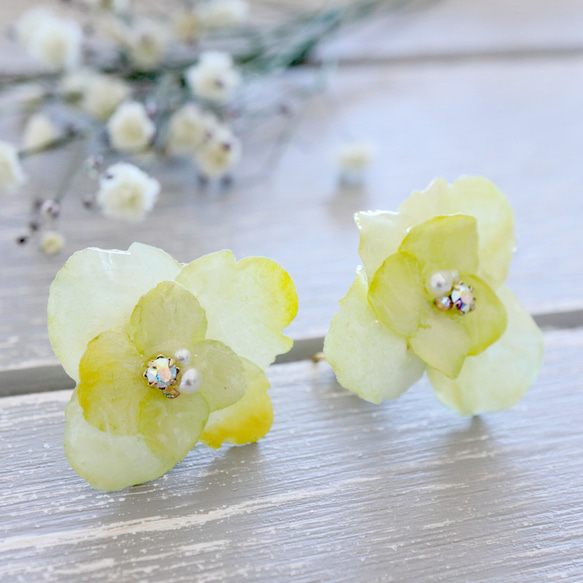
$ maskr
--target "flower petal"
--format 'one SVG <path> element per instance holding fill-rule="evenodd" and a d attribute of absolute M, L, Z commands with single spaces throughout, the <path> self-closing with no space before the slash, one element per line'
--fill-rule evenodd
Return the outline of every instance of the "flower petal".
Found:
<path fill-rule="evenodd" d="M 333 368 L 341 385 L 369 402 L 378 403 L 384 400 L 397 398 L 422 376 L 426 366 L 407 346 L 406 340 L 393 332 L 379 320 L 367 299 L 366 275 L 359 269 L 355 280 L 345 296 L 340 302 L 340 310 L 332 320 L 324 345 L 324 352 L 327 360 Z"/>
<path fill-rule="evenodd" d="M 66 422 L 64 440 L 64 448 L 66 456 L 73 469 L 93 487 L 102 490 L 118 490 L 152 480 L 164 474 L 174 466 L 174 461 L 168 458 L 157 456 L 146 443 L 142 435 L 115 435 L 102 431 L 86 421 L 75 391 L 66 409 Z"/>
<path fill-rule="evenodd" d="M 461 177 L 450 186 L 444 179 L 437 179 L 424 192 L 416 191 L 400 205 L 399 212 L 405 213 L 422 222 L 434 216 L 460 213 L 473 216 L 477 219 L 478 223 L 480 271 L 477 273 L 495 289 L 503 283 L 507 276 L 515 246 L 513 213 L 507 198 L 489 181 L 482 177 Z"/>
<path fill-rule="evenodd" d="M 399 251 L 407 253 L 415 257 L 423 267 L 425 276 L 430 275 L 432 270 L 456 270 L 460 273 L 476 273 L 478 269 L 478 243 L 477 222 L 475 218 L 468 215 L 455 215 L 451 216 L 436 216 L 412 227 L 400 246 Z"/>
<path fill-rule="evenodd" d="M 371 281 L 376 271 L 383 263 L 387 257 L 397 252 L 409 228 L 414 225 L 417 221 L 408 215 L 401 213 L 378 211 L 357 212 L 354 217 L 360 235 L 359 254 L 362 260 L 369 281 Z"/>
<path fill-rule="evenodd" d="M 409 340 L 409 345 L 418 357 L 422 359 L 426 364 L 441 371 L 446 375 L 454 378 L 458 375 L 469 352 L 471 343 L 466 329 L 450 316 L 434 311 L 425 319 L 423 324 Z M 456 316 L 458 320 L 465 316 Z"/>
<path fill-rule="evenodd" d="M 136 435 L 139 431 L 139 409 L 141 401 L 152 391 L 143 377 L 144 362 L 124 330 L 120 328 L 104 332 L 90 342 L 81 360 L 79 368 L 81 380 L 77 390 L 79 402 L 88 423 L 105 432 L 117 435 Z"/>
<path fill-rule="evenodd" d="M 506 409 L 511 407 L 519 401 L 537 377 L 542 365 L 544 349 L 542 333 L 511 291 L 505 285 L 498 290 L 499 296 L 504 304 L 508 315 L 508 322 L 506 330 L 502 337 L 481 354 L 467 358 L 458 377 L 453 380 L 445 376 L 436 370 L 428 369 L 429 377 L 438 399 L 447 406 L 462 415 L 474 415 Z"/>
<path fill-rule="evenodd" d="M 272 363 L 277 354 L 289 351 L 294 342 L 281 334 L 281 330 L 291 322 L 297 313 L 297 296 L 292 279 L 279 265 L 270 259 L 259 257 L 249 257 L 237 262 L 231 250 L 223 251 L 207 255 L 187 265 L 176 279 L 194 294 L 206 312 L 208 323 L 207 337 L 221 341 L 229 346 L 240 356 L 247 358 L 263 368 Z"/>
<path fill-rule="evenodd" d="M 137 304 L 130 319 L 129 332 L 139 352 L 149 358 L 153 358 L 160 353 L 170 357 L 178 350 L 182 348 L 190 348 L 192 344 L 204 340 L 207 327 L 206 317 L 204 311 L 192 293 L 177 283 L 170 281 L 163 281 L 142 297 Z"/>
<path fill-rule="evenodd" d="M 452 309 L 446 312 L 441 312 L 433 304 L 428 317 L 424 317 L 417 332 L 409 340 L 410 345 L 417 355 L 429 365 L 454 379 L 461 370 L 465 358 L 469 355 L 479 354 L 500 338 L 506 327 L 506 311 L 504 305 L 493 290 L 482 280 L 478 277 L 462 274 L 462 280 L 473 288 L 476 299 L 476 309 L 463 315 Z"/>
<path fill-rule="evenodd" d="M 506 329 L 507 321 L 506 310 L 503 303 L 492 289 L 484 281 L 477 277 L 463 274 L 462 278 L 465 283 L 473 288 L 473 292 L 476 299 L 476 308 L 462 316 L 454 312 L 451 316 L 465 328 L 470 339 L 469 355 L 476 355 L 481 353 L 500 338 Z"/>
<path fill-rule="evenodd" d="M 388 257 L 376 272 L 370 284 L 368 292 L 368 299 L 379 319 L 395 333 L 407 337 L 414 335 L 420 325 L 427 317 L 431 309 L 431 304 L 425 291 L 421 265 L 416 258 L 406 253 L 398 252 Z"/>
<path fill-rule="evenodd" d="M 211 412 L 232 405 L 244 396 L 246 388 L 245 372 L 240 358 L 226 345 L 218 341 L 207 340 L 195 345 L 192 350 L 192 366 L 198 370 L 202 378 L 202 383 L 199 391 L 205 398 L 209 405 Z"/>
<path fill-rule="evenodd" d="M 79 382 L 79 362 L 90 341 L 104 331 L 126 324 L 139 298 L 160 282 L 174 279 L 183 267 L 169 255 L 155 247 L 134 243 L 127 252 L 117 251 L 108 251 L 92 248 L 74 254 L 59 272 L 51 286 L 48 307 L 48 325 L 50 341 L 56 354 L 69 376 Z"/>
<path fill-rule="evenodd" d="M 247 359 L 242 359 L 246 375 L 247 389 L 245 394 L 239 401 L 224 409 L 212 413 L 201 437 L 201 441 L 211 447 L 217 449 L 226 441 L 239 445 L 258 441 L 266 435 L 271 427 L 273 420 L 273 410 L 271 400 L 268 391 L 270 384 L 262 369 Z"/>
<path fill-rule="evenodd" d="M 139 424 L 140 430 L 146 442 L 153 452 L 161 457 L 172 460 L 173 464 L 183 459 L 188 452 L 192 449 L 200 437 L 208 418 L 210 409 L 206 400 L 202 394 L 198 393 L 190 395 L 182 394 L 174 399 L 167 399 L 160 391 L 152 391 L 148 398 L 141 403 Z"/>

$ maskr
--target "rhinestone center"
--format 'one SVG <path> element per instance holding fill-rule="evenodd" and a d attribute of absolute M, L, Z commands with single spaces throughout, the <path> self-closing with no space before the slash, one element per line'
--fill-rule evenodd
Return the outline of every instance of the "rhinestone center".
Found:
<path fill-rule="evenodd" d="M 157 388 L 163 392 L 164 396 L 171 398 L 177 397 L 180 393 L 174 386 L 177 382 L 177 377 L 180 370 L 175 364 L 174 359 L 166 357 L 163 355 L 158 355 L 157 358 L 149 362 L 146 370 L 143 375 L 151 387 Z"/>
<path fill-rule="evenodd" d="M 453 289 L 450 295 L 451 301 L 456 309 L 463 314 L 465 314 L 475 308 L 475 301 L 472 288 L 462 282 L 459 282 L 454 285 Z"/>
<path fill-rule="evenodd" d="M 475 309 L 475 298 L 472 287 L 465 284 L 456 278 L 446 292 L 438 295 L 435 299 L 435 306 L 441 311 L 446 311 L 455 308 L 461 316 Z"/>

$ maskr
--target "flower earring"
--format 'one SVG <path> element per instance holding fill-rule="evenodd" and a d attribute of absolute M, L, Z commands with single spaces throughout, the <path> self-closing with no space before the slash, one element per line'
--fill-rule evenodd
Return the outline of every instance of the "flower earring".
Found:
<path fill-rule="evenodd" d="M 135 242 L 127 252 L 87 249 L 73 255 L 57 275 L 51 287 L 48 308 L 50 341 L 57 356 L 77 385 L 66 411 L 65 453 L 74 470 L 97 489 L 116 490 L 158 478 L 180 461 L 199 440 L 216 449 L 225 441 L 240 444 L 257 441 L 269 431 L 272 421 L 272 408 L 264 369 L 281 353 L 288 352 L 293 342 L 281 333 L 297 313 L 297 295 L 291 277 L 273 261 L 258 256 L 236 261 L 231 251 L 220 251 L 183 266 L 162 250 Z"/>
<path fill-rule="evenodd" d="M 394 212 L 359 212 L 354 217 L 360 233 L 359 253 L 364 266 L 358 268 L 355 281 L 340 303 L 340 311 L 333 319 L 325 341 L 324 354 L 334 369 L 340 384 L 365 399 L 375 403 L 398 397 L 427 372 L 437 398 L 445 405 L 462 415 L 472 415 L 509 408 L 519 401 L 538 375 L 543 360 L 543 340 L 541 331 L 505 284 L 515 245 L 512 210 L 505 196 L 489 181 L 478 177 L 463 177 L 450 186 L 444 179 L 435 180 L 425 192 L 416 191 Z"/>

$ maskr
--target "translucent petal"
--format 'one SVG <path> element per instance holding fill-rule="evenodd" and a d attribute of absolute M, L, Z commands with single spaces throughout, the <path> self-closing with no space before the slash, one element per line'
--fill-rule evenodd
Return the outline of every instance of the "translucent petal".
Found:
<path fill-rule="evenodd" d="M 139 432 L 139 409 L 141 401 L 153 390 L 142 376 L 145 369 L 144 361 L 123 329 L 120 328 L 104 332 L 90 342 L 79 366 L 81 380 L 77 390 L 79 402 L 89 423 L 103 431 L 117 435 L 134 435 Z"/>
<path fill-rule="evenodd" d="M 462 316 L 454 312 L 450 316 L 465 328 L 470 340 L 469 355 L 476 355 L 482 352 L 499 339 L 505 331 L 507 323 L 507 314 L 503 303 L 496 294 L 484 281 L 479 278 L 463 274 L 462 278 L 465 283 L 473 288 L 474 296 L 476 300 L 476 309 Z"/>
<path fill-rule="evenodd" d="M 277 354 L 289 351 L 293 343 L 290 339 L 281 334 L 281 330 L 291 322 L 297 313 L 297 296 L 292 279 L 280 266 L 270 259 L 258 257 L 245 258 L 237 263 L 231 251 L 227 250 L 207 255 L 187 265 L 176 280 L 192 292 L 205 310 L 208 322 L 207 338 L 218 340 L 228 345 L 239 355 L 249 359 L 262 368 L 273 362 Z"/>
<path fill-rule="evenodd" d="M 246 379 L 242 361 L 229 347 L 218 341 L 208 340 L 195 345 L 192 350 L 192 366 L 198 370 L 202 377 L 202 384 L 199 391 L 205 398 L 209 405 L 211 411 L 225 408 L 236 402 L 244 396 L 246 388 Z"/>
<path fill-rule="evenodd" d="M 388 257 L 377 271 L 369 286 L 368 299 L 379 319 L 395 333 L 407 337 L 414 335 L 422 321 L 426 319 L 431 309 L 431 304 L 425 291 L 422 265 L 412 256 L 406 253 L 399 252 Z"/>
<path fill-rule="evenodd" d="M 355 221 L 360 234 L 359 254 L 362 260 L 369 282 L 373 277 L 376 271 L 383 263 L 387 257 L 397 252 L 401 243 L 410 227 L 414 225 L 417 221 L 408 215 L 400 213 L 380 211 L 368 211 L 355 213 Z"/>
<path fill-rule="evenodd" d="M 245 369 L 247 389 L 245 395 L 238 401 L 229 407 L 212 413 L 200 440 L 210 447 L 218 448 L 226 441 L 236 444 L 243 444 L 256 442 L 265 436 L 271 427 L 273 420 L 273 410 L 271 400 L 268 391 L 270 384 L 262 369 L 250 361 L 243 359 L 243 364 Z"/>
<path fill-rule="evenodd" d="M 152 390 L 148 399 L 142 401 L 140 408 L 140 430 L 146 442 L 155 454 L 170 459 L 175 463 L 179 461 L 193 448 L 202 432 L 209 415 L 209 406 L 202 394 L 198 393 L 190 395 L 182 394 L 173 399 L 168 399 L 159 391 Z"/>
<path fill-rule="evenodd" d="M 478 269 L 478 243 L 477 222 L 475 218 L 468 215 L 453 215 L 451 216 L 437 216 L 418 224 L 411 229 L 401 244 L 399 251 L 407 253 L 417 258 L 424 269 L 425 276 L 434 270 L 456 270 L 460 273 L 476 273 Z"/>
<path fill-rule="evenodd" d="M 489 181 L 483 178 L 470 176 L 458 179 L 454 184 L 450 185 L 443 179 L 436 179 L 425 192 L 417 191 L 399 206 L 399 212 L 405 213 L 422 222 L 434 216 L 460 213 L 474 216 L 478 221 L 480 276 L 484 279 L 495 289 L 504 282 L 507 277 L 515 245 L 513 212 L 507 198 Z"/>
<path fill-rule="evenodd" d="M 104 331 L 126 324 L 139 298 L 162 281 L 175 279 L 182 266 L 162 250 L 135 242 L 127 252 L 87 249 L 74 254 L 59 272 L 51 286 L 48 305 L 48 326 L 51 343 L 56 354 L 69 376 L 79 382 L 79 362 L 90 341 Z"/>
<path fill-rule="evenodd" d="M 142 435 L 124 436 L 103 432 L 86 421 L 75 391 L 66 409 L 66 422 L 64 440 L 64 448 L 66 456 L 73 469 L 84 479 L 95 488 L 102 490 L 118 490 L 152 480 L 164 474 L 174 466 L 174 461 L 168 458 L 157 456 L 146 443 Z"/>
<path fill-rule="evenodd" d="M 180 348 L 190 348 L 192 344 L 204 340 L 207 327 L 206 317 L 204 311 L 192 293 L 177 283 L 168 280 L 159 284 L 142 297 L 137 304 L 130 319 L 129 332 L 137 348 L 141 354 L 149 358 L 155 358 L 159 353 L 171 358 Z"/>
<path fill-rule="evenodd" d="M 366 274 L 359 269 L 355 280 L 345 296 L 340 302 L 340 310 L 333 319 L 325 340 L 324 351 L 327 360 L 333 368 L 341 385 L 369 402 L 378 403 L 384 400 L 397 398 L 422 376 L 426 366 L 407 346 L 406 340 L 381 323 L 367 300 Z"/>
<path fill-rule="evenodd" d="M 409 344 L 418 357 L 422 359 L 427 365 L 437 369 L 451 377 L 456 377 L 462 368 L 464 360 L 468 354 L 471 346 L 470 340 L 466 330 L 457 320 L 466 317 L 457 315 L 455 319 L 435 310 L 426 318 L 424 323 L 409 340 Z"/>
<path fill-rule="evenodd" d="M 508 315 L 508 324 L 505 332 L 499 341 L 477 356 L 471 356 L 466 359 L 460 374 L 454 381 L 435 370 L 428 369 L 429 377 L 438 399 L 447 406 L 462 415 L 475 415 L 510 408 L 519 401 L 537 377 L 542 365 L 544 348 L 542 333 L 533 320 L 522 307 L 516 297 L 505 285 L 498 290 L 498 295 L 504 304 Z"/>

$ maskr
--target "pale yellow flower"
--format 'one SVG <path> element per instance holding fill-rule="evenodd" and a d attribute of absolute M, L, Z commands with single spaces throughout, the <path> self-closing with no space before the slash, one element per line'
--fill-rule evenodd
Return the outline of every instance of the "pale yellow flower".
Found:
<path fill-rule="evenodd" d="M 297 297 L 291 277 L 279 266 L 268 258 L 256 257 L 236 261 L 230 250 L 204 256 L 184 266 L 159 249 L 136 243 L 126 252 L 87 249 L 73 255 L 57 276 L 50 289 L 48 310 L 49 334 L 54 351 L 77 386 L 66 411 L 65 452 L 73 468 L 96 489 L 116 490 L 157 478 L 177 464 L 199 440 L 215 448 L 225 441 L 241 444 L 259 440 L 269 431 L 273 417 L 264 368 L 280 353 L 290 350 L 292 341 L 280 332 L 293 320 L 297 311 Z M 198 378 L 196 385 L 184 382 L 184 378 Z"/>

